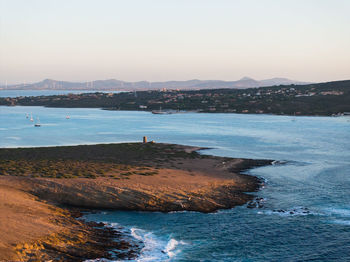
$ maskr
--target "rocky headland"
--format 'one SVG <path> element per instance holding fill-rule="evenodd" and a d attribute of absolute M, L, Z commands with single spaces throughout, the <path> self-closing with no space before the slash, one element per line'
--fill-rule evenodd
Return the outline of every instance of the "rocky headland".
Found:
<path fill-rule="evenodd" d="M 104 257 L 117 258 L 134 258 L 139 250 L 137 243 L 128 243 L 120 239 L 120 233 L 113 229 L 100 224 L 89 223 L 77 218 L 80 210 L 112 209 L 123 210 L 156 211 L 166 212 L 183 210 L 205 212 L 213 212 L 219 209 L 226 209 L 245 204 L 255 196 L 245 193 L 258 190 L 262 182 L 258 177 L 242 174 L 242 171 L 255 167 L 271 164 L 270 160 L 239 159 L 202 155 L 198 153 L 201 148 L 168 144 L 148 143 L 127 143 L 123 144 L 109 144 L 74 146 L 31 148 L 0 149 L 0 260 L 37 261 L 47 260 L 60 261 L 83 261 L 87 259 Z"/>

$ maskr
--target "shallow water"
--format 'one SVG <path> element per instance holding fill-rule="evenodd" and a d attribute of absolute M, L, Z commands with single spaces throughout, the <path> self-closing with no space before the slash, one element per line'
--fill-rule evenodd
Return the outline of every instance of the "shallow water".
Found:
<path fill-rule="evenodd" d="M 214 148 L 203 153 L 223 156 L 272 159 L 286 162 L 282 164 L 254 169 L 248 173 L 266 178 L 267 182 L 266 186 L 256 194 L 265 199 L 263 209 L 249 209 L 244 206 L 211 214 L 203 214 L 194 212 L 160 213 L 134 212 L 106 212 L 88 215 L 89 219 L 114 223 L 132 237 L 141 240 L 144 244 L 144 248 L 138 261 L 318 261 L 350 261 L 350 119 L 346 117 L 300 117 L 261 115 L 217 114 L 194 114 L 153 115 L 146 112 L 105 111 L 97 109 L 70 109 L 31 107 L 0 107 L 0 147 L 39 146 L 102 143 L 132 141 L 140 141 L 144 135 L 155 141 L 209 147 Z M 34 117 L 39 116 L 42 124 L 41 128 L 36 128 L 24 115 L 32 112 Z M 65 115 L 70 115 L 71 119 L 65 119 Z"/>

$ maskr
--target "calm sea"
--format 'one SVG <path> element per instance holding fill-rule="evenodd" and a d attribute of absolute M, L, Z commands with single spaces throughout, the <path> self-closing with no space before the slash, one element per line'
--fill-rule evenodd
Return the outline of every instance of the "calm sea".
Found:
<path fill-rule="evenodd" d="M 210 147 L 205 153 L 223 156 L 279 160 L 285 163 L 251 170 L 251 174 L 265 178 L 268 184 L 255 195 L 265 198 L 264 208 L 250 209 L 244 206 L 211 214 L 203 214 L 194 212 L 158 213 L 114 211 L 88 215 L 88 219 L 107 222 L 119 228 L 132 237 L 142 241 L 144 246 L 138 261 L 350 261 L 350 117 L 300 117 L 261 115 L 219 114 L 189 114 L 155 115 L 144 112 L 105 111 L 97 109 L 71 109 L 32 107 L 0 107 L 0 147 L 17 147 L 84 144 L 135 141 L 141 141 L 143 135 L 154 141 Z M 42 127 L 35 127 L 26 117 L 26 113 L 40 118 Z"/>

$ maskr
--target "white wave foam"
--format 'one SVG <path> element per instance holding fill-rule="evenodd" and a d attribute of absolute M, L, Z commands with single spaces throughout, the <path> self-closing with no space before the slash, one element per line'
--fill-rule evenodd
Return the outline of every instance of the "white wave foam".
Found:
<path fill-rule="evenodd" d="M 53 123 L 46 123 L 42 124 L 42 126 L 59 126 L 59 124 Z"/>
<path fill-rule="evenodd" d="M 193 211 L 182 210 L 178 211 L 171 211 L 167 212 L 170 214 L 179 213 L 201 213 L 198 211 Z"/>
<path fill-rule="evenodd" d="M 342 208 L 324 208 L 323 210 L 326 215 L 342 217 L 350 217 L 350 209 Z"/>
<path fill-rule="evenodd" d="M 180 245 L 184 245 L 187 244 L 183 241 L 178 241 L 173 238 L 167 241 L 160 238 L 155 235 L 151 232 L 148 232 L 144 230 L 136 228 L 131 228 L 131 235 L 136 239 L 144 243 L 144 247 L 141 251 L 140 255 L 136 261 L 140 262 L 147 261 L 168 261 L 182 251 L 176 248 Z"/>
<path fill-rule="evenodd" d="M 113 223 L 107 222 L 102 222 L 106 225 L 112 227 L 121 232 L 125 235 L 129 235 L 133 238 L 139 241 L 144 245 L 142 249 L 138 258 L 131 261 L 141 262 L 145 262 L 150 261 L 154 262 L 169 261 L 181 252 L 181 248 L 177 248 L 182 245 L 186 245 L 187 243 L 183 241 L 179 241 L 173 238 L 168 239 L 164 239 L 157 236 L 153 233 L 134 227 L 128 228 L 123 226 L 118 223 L 114 222 Z M 94 260 L 88 260 L 84 262 L 112 262 L 111 260 L 103 259 L 96 259 Z"/>
<path fill-rule="evenodd" d="M 336 219 L 337 220 L 330 221 L 330 223 L 335 224 L 343 225 L 350 226 L 350 221 L 346 220 L 342 220 Z"/>
<path fill-rule="evenodd" d="M 334 224 L 349 226 L 350 226 L 350 208 L 342 207 L 338 208 L 334 207 L 329 207 L 327 208 L 323 208 L 322 211 L 325 216 L 329 217 L 327 223 Z"/>
<path fill-rule="evenodd" d="M 274 160 L 274 162 L 273 160 L 271 164 L 274 165 L 282 165 L 287 163 L 287 161 L 281 160 Z"/>
<path fill-rule="evenodd" d="M 170 239 L 170 240 L 167 244 L 164 251 L 168 254 L 169 258 L 171 258 L 173 257 L 181 251 L 179 250 L 175 250 L 176 248 L 179 244 L 183 245 L 187 244 L 183 241 L 178 241 L 174 239 Z"/>
<path fill-rule="evenodd" d="M 5 138 L 15 140 L 17 140 L 17 141 L 22 139 L 19 137 L 13 136 L 9 136 Z"/>

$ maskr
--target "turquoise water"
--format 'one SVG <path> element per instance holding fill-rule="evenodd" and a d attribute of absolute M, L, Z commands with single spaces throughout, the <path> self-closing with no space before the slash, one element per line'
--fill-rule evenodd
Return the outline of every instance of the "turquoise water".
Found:
<path fill-rule="evenodd" d="M 154 141 L 210 147 L 205 153 L 223 156 L 272 159 L 286 162 L 281 164 L 249 170 L 249 173 L 265 178 L 267 182 L 265 187 L 255 195 L 264 198 L 264 208 L 249 209 L 244 206 L 211 214 L 204 214 L 193 212 L 158 213 L 109 211 L 88 215 L 88 219 L 106 222 L 122 230 L 131 237 L 142 241 L 144 246 L 138 261 L 350 261 L 350 119 L 346 117 L 298 117 L 262 115 L 216 114 L 189 114 L 155 115 L 144 112 L 105 111 L 96 109 L 69 109 L 34 107 L 0 107 L 0 147 L 65 145 L 135 141 L 141 141 L 144 134 Z M 37 129 L 25 116 L 26 112 L 40 118 L 42 126 Z M 70 115 L 70 119 L 66 119 L 65 115 Z"/>

